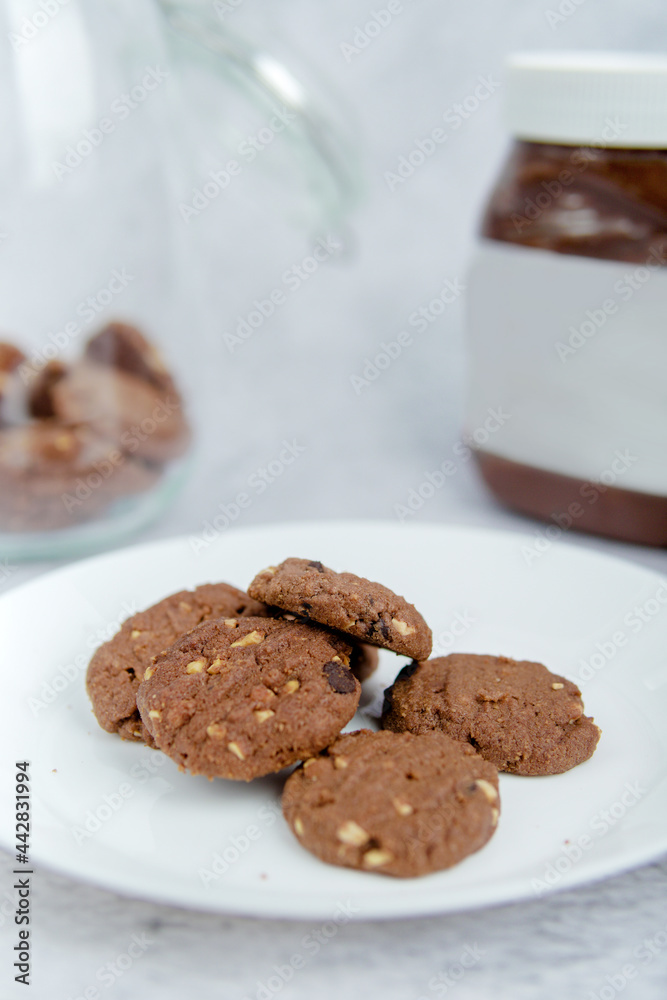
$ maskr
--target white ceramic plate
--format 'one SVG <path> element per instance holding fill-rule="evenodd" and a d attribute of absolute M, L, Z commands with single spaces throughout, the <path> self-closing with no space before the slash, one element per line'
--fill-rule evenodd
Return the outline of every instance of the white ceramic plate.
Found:
<path fill-rule="evenodd" d="M 136 547 L 77 563 L 8 593 L 0 601 L 0 625 L 4 660 L 3 703 L 10 708 L 0 734 L 5 783 L 15 760 L 31 761 L 33 827 L 30 850 L 34 861 L 124 894 L 207 910 L 268 917 L 332 919 L 341 911 L 359 918 L 417 916 L 530 898 L 607 876 L 649 861 L 667 850 L 667 584 L 652 572 L 563 543 L 532 557 L 534 540 L 518 535 L 458 528 L 339 522 L 263 528 L 225 533 L 202 547 L 185 538 Z M 304 556 L 381 581 L 415 603 L 433 627 L 436 654 L 457 651 L 497 653 L 545 662 L 551 669 L 581 682 L 586 707 L 604 731 L 593 759 L 561 776 L 533 779 L 501 775 L 502 814 L 496 835 L 484 849 L 449 871 L 414 880 L 400 880 L 324 865 L 300 847 L 279 815 L 280 776 L 243 784 L 183 775 L 163 754 L 103 733 L 94 721 L 84 687 L 85 666 L 93 648 L 115 631 L 119 620 L 176 590 L 223 579 L 245 588 L 257 570 L 291 555 Z M 406 661 L 383 651 L 379 670 L 362 697 L 362 709 L 349 728 L 370 724 L 364 711 Z M 15 853 L 11 809 L 1 809 L 0 842 Z"/>

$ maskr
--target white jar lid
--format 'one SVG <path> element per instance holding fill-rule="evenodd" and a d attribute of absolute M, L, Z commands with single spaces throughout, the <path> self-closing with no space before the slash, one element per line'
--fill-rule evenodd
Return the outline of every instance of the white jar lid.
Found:
<path fill-rule="evenodd" d="M 506 113 L 512 135 L 522 139 L 571 145 L 589 145 L 634 148 L 667 148 L 667 56 L 614 52 L 554 52 L 515 53 L 508 58 L 506 81 Z"/>

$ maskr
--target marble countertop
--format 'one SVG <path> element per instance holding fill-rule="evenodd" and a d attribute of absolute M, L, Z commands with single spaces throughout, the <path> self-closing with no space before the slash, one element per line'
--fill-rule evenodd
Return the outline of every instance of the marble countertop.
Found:
<path fill-rule="evenodd" d="M 219 343 L 206 365 L 219 373 L 219 392 L 208 402 L 200 461 L 171 511 L 141 537 L 151 539 L 196 531 L 239 492 L 253 471 L 271 461 L 287 439 L 303 445 L 307 451 L 239 516 L 236 526 L 316 518 L 396 518 L 396 508 L 429 471 L 449 457 L 460 433 L 465 368 L 460 301 L 453 303 L 378 380 L 356 393 L 351 379 L 420 305 L 429 301 L 446 280 L 463 282 L 481 199 L 498 165 L 505 141 L 498 97 L 492 92 L 449 143 L 406 183 L 393 191 L 384 176 L 419 137 L 431 130 L 450 106 L 473 92 L 480 78 L 498 80 L 503 56 L 510 48 L 587 46 L 654 48 L 661 8 L 650 0 L 610 6 L 602 0 L 585 0 L 555 29 L 546 15 L 557 3 L 489 0 L 446 10 L 437 0 L 392 3 L 400 12 L 373 42 L 355 54 L 341 48 L 379 5 L 347 0 L 326 7 L 301 0 L 229 2 L 226 15 L 238 29 L 268 39 L 277 52 L 294 54 L 295 63 L 330 80 L 363 142 L 359 165 L 365 177 L 365 197 L 344 235 L 345 253 L 312 276 L 246 343 L 233 353 L 221 346 L 222 337 L 290 262 L 292 252 L 271 228 L 274 243 L 257 251 L 257 267 L 249 274 L 244 257 L 221 238 L 220 218 L 213 209 L 196 231 L 210 265 L 205 292 L 209 324 Z M 667 987 L 667 857 L 653 864 L 586 887 L 514 905 L 426 919 L 347 924 L 278 990 L 259 987 L 295 953 L 313 925 L 209 915 L 125 898 L 43 870 L 35 876 L 34 914 L 35 985 L 23 993 L 0 986 L 1 998 L 28 995 L 38 1000 L 125 1000 L 142 996 L 171 1000 L 244 1000 L 280 995 L 285 1000 L 338 997 L 419 1000 L 454 995 L 462 1000 L 578 998 L 664 1000 Z M 413 516 L 417 522 L 482 525 L 538 534 L 543 528 L 496 507 L 468 464 Z M 666 553 L 572 535 L 567 541 L 625 557 L 666 573 Z M 50 568 L 41 563 L 17 567 L 0 584 L 4 591 Z M 226 203 L 226 225 L 246 243 L 258 236 L 243 229 L 242 207 Z M 126 954 L 134 938 L 135 959 L 100 984 L 96 972 Z M 2 925 L 2 983 L 10 961 L 9 925 Z M 9 885 L 11 864 L 2 856 L 2 886 Z"/>

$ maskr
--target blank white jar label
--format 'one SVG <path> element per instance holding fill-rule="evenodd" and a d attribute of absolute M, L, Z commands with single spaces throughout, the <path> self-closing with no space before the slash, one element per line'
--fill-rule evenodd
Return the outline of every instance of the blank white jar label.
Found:
<path fill-rule="evenodd" d="M 495 431 L 478 444 L 484 451 L 530 466 L 593 482 L 602 481 L 622 488 L 667 496 L 667 260 L 654 251 L 643 265 L 597 260 L 484 240 L 475 254 L 468 280 L 468 347 L 470 368 L 466 428 L 473 438 L 493 407 L 505 414 Z"/>

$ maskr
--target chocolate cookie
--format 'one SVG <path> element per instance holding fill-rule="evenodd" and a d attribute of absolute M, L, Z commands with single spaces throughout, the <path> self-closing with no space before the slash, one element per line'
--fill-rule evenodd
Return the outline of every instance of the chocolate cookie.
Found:
<path fill-rule="evenodd" d="M 379 664 L 379 655 L 376 647 L 358 641 L 348 635 L 338 633 L 340 638 L 352 647 L 349 657 L 343 656 L 344 663 L 349 667 L 356 678 L 361 682 L 367 680 L 375 671 Z M 273 607 L 270 611 L 271 616 L 288 621 L 294 621 L 304 624 L 310 623 L 310 619 L 304 615 L 296 615 L 290 612 L 286 612 L 279 608 Z"/>
<path fill-rule="evenodd" d="M 14 411 L 21 410 L 25 392 L 18 377 L 17 370 L 26 359 L 25 354 L 11 343 L 0 341 L 0 427 L 16 422 L 16 415 Z"/>
<path fill-rule="evenodd" d="M 267 612 L 264 606 L 227 583 L 201 585 L 193 591 L 182 591 L 167 597 L 158 603 L 128 619 L 114 637 L 97 649 L 89 664 L 86 682 L 95 715 L 101 727 L 108 732 L 117 733 L 124 739 L 153 743 L 150 733 L 143 725 L 136 704 L 137 691 L 146 671 L 155 656 L 201 622 L 220 617 L 261 616 Z"/>
<path fill-rule="evenodd" d="M 350 655 L 350 669 L 360 682 L 367 680 L 376 670 L 379 664 L 379 657 L 377 648 L 366 643 L 356 642 L 352 644 L 352 652 Z"/>
<path fill-rule="evenodd" d="M 383 728 L 399 732 L 423 733 L 439 730 L 458 740 L 468 742 L 500 770 L 523 775 L 545 775 L 562 773 L 590 758 L 599 740 L 600 731 L 591 718 L 585 716 L 580 692 L 576 685 L 538 663 L 482 655 L 453 654 L 448 656 L 410 665 L 400 672 L 393 686 L 386 691 L 382 722 Z"/>
<path fill-rule="evenodd" d="M 53 386 L 51 393 L 54 412 L 61 421 L 70 424 L 86 423 L 116 440 L 124 451 L 149 462 L 159 464 L 179 456 L 184 452 L 189 441 L 189 432 L 183 413 L 180 397 L 173 392 L 159 390 L 145 380 L 113 367 L 91 362 L 83 362 L 73 366 L 70 371 Z"/>
<path fill-rule="evenodd" d="M 304 559 L 290 558 L 276 567 L 270 567 L 257 574 L 247 591 L 257 599 L 341 631 L 365 642 L 392 650 L 397 653 L 419 659 L 428 658 L 432 647 L 432 636 L 430 628 L 412 605 L 382 585 L 348 573 L 337 573 L 317 562 Z"/>
<path fill-rule="evenodd" d="M 124 454 L 111 442 L 85 426 L 65 427 L 54 420 L 0 429 L 0 528 L 11 531 L 49 530 L 69 527 L 93 517 L 121 496 L 142 492 L 154 484 L 157 477 L 156 470 Z"/>
<path fill-rule="evenodd" d="M 26 361 L 26 357 L 22 351 L 14 345 L 5 341 L 0 341 L 0 372 L 5 373 L 11 373 L 20 366 L 20 364 Z"/>
<path fill-rule="evenodd" d="M 322 754 L 307 761 L 287 779 L 283 796 L 283 813 L 301 844 L 324 862 L 401 877 L 419 876 L 450 867 L 481 848 L 494 833 L 500 809 L 497 770 L 470 747 L 434 732 L 420 736 L 363 730 L 341 736 Z"/>
<path fill-rule="evenodd" d="M 175 393 L 174 383 L 157 349 L 135 327 L 119 322 L 114 322 L 109 324 L 90 339 L 85 348 L 84 356 L 87 360 L 118 369 L 145 381 L 159 390 L 166 390 L 171 393 Z"/>
<path fill-rule="evenodd" d="M 47 363 L 34 380 L 28 394 L 28 407 L 31 416 L 42 419 L 50 418 L 56 415 L 53 398 L 53 388 L 67 373 L 67 366 L 60 361 L 54 360 Z"/>
<path fill-rule="evenodd" d="M 277 619 L 243 618 L 211 621 L 200 625 L 158 656 L 139 689 L 136 704 L 158 747 L 190 773 L 247 781 L 279 770 L 324 748 L 353 716 L 360 698 L 360 686 L 340 656 L 350 650 L 324 629 Z"/>

